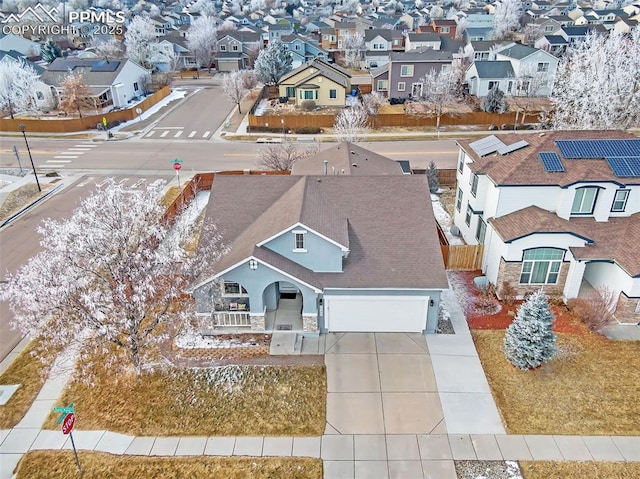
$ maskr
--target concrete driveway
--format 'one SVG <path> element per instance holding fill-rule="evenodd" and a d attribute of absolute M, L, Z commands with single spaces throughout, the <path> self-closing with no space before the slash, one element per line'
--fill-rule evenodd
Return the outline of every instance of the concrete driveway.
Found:
<path fill-rule="evenodd" d="M 402 333 L 335 333 L 326 335 L 325 358 L 328 385 L 327 406 L 327 428 L 324 434 L 447 434 L 430 356 L 424 336 L 420 334 Z"/>

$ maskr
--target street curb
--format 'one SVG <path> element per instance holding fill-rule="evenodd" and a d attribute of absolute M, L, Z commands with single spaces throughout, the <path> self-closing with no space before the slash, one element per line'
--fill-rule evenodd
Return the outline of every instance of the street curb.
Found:
<path fill-rule="evenodd" d="M 28 205 L 11 216 L 6 219 L 5 221 L 0 224 L 0 229 L 4 227 L 20 217 L 23 214 L 27 212 L 32 208 L 36 206 L 47 198 L 54 193 L 63 188 L 63 183 L 59 184 L 47 193 Z"/>

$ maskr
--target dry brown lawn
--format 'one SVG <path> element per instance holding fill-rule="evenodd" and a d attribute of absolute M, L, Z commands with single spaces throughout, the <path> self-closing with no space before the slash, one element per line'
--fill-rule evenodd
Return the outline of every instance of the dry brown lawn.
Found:
<path fill-rule="evenodd" d="M 42 191 L 39 191 L 34 179 L 33 183 L 28 183 L 10 192 L 5 200 L 0 207 L 0 220 L 4 220 L 16 213 L 21 209 L 45 195 L 48 191 L 55 186 L 51 184 L 41 184 Z"/>
<path fill-rule="evenodd" d="M 169 207 L 173 202 L 181 193 L 181 189 L 177 186 L 174 185 L 169 187 L 165 193 L 161 201 L 161 204 L 166 207 Z"/>
<path fill-rule="evenodd" d="M 37 340 L 33 340 L 29 344 L 0 377 L 0 384 L 5 385 L 19 384 L 21 385 L 4 406 L 0 406 L 0 429 L 8 429 L 14 427 L 22 418 L 28 410 L 38 394 L 44 383 L 49 366 L 43 363 L 31 354 L 38 346 Z"/>
<path fill-rule="evenodd" d="M 525 479 L 634 479 L 640 477 L 640 463 L 602 462 L 552 462 L 542 461 L 536 462 L 520 461 L 521 470 Z"/>
<path fill-rule="evenodd" d="M 559 355 L 538 369 L 530 371 L 521 371 L 513 367 L 505 358 L 501 350 L 504 331 L 476 330 L 472 333 L 482 363 L 495 399 L 506 423 L 508 432 L 512 434 L 627 435 L 640 435 L 640 367 L 640 345 L 636 342 L 610 341 L 605 338 L 591 334 L 578 335 L 558 334 Z"/>
<path fill-rule="evenodd" d="M 207 436 L 222 435 L 228 436 L 289 435 L 307 436 L 322 435 L 326 419 L 326 373 L 323 365 L 285 366 L 224 366 L 217 368 L 184 368 L 169 367 L 164 370 L 141 374 L 114 374 L 98 362 L 91 372 L 92 382 L 75 380 L 70 383 L 59 400 L 58 405 L 74 403 L 77 413 L 76 427 L 85 430 L 106 430 L 135 435 L 203 435 Z M 57 414 L 51 414 L 45 424 L 44 428 L 57 429 Z"/>
<path fill-rule="evenodd" d="M 79 457 L 83 472 L 82 479 L 147 479 L 151 478 L 174 479 L 182 478 L 259 479 L 322 479 L 322 463 L 321 459 L 305 458 L 188 457 L 180 458 L 124 456 L 116 456 L 104 453 L 80 451 Z M 31 451 L 24 456 L 17 468 L 17 479 L 62 479 L 78 477 L 76 465 L 72 451 Z"/>

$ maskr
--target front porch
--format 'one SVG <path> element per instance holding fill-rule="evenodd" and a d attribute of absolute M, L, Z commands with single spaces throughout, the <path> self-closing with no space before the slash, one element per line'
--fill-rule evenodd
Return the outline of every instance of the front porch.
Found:
<path fill-rule="evenodd" d="M 265 330 L 270 332 L 277 331 L 303 331 L 302 308 L 303 302 L 301 293 L 288 293 L 282 292 L 278 301 L 277 309 L 271 310 L 267 310 L 265 314 Z"/>

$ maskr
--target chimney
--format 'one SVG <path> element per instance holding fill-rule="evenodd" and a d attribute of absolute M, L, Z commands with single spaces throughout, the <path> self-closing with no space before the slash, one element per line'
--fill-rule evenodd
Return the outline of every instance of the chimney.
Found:
<path fill-rule="evenodd" d="M 328 160 L 325 160 L 323 161 L 324 165 L 324 175 L 327 175 L 328 171 Z"/>

